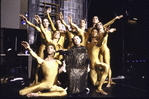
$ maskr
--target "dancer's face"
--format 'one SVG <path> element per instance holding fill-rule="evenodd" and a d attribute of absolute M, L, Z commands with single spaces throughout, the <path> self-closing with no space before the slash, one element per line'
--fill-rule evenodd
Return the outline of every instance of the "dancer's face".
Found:
<path fill-rule="evenodd" d="M 49 25 L 49 23 L 48 19 L 43 19 L 43 25 L 46 29 Z"/>
<path fill-rule="evenodd" d="M 47 48 L 47 52 L 50 56 L 51 55 L 55 53 L 55 50 L 53 46 L 51 45 L 50 44 Z"/>
<path fill-rule="evenodd" d="M 97 22 L 97 27 L 98 29 L 102 29 L 103 27 L 103 25 L 100 21 L 98 24 Z"/>
<path fill-rule="evenodd" d="M 93 37 L 97 37 L 98 33 L 99 32 L 95 29 L 93 29 L 91 35 Z"/>
<path fill-rule="evenodd" d="M 54 33 L 54 38 L 59 39 L 60 37 L 60 33 L 61 32 L 57 31 Z"/>
<path fill-rule="evenodd" d="M 75 44 L 78 45 L 81 43 L 81 40 L 79 36 L 75 36 L 73 39 Z"/>
<path fill-rule="evenodd" d="M 83 27 L 87 24 L 86 23 L 85 20 L 81 20 L 80 22 L 80 26 Z"/>
<path fill-rule="evenodd" d="M 56 21 L 56 22 L 59 28 L 60 26 L 61 28 L 62 24 L 60 20 L 58 20 Z"/>
<path fill-rule="evenodd" d="M 100 21 L 99 20 L 97 16 L 94 16 L 92 22 L 94 23 L 92 24 L 96 24 Z"/>

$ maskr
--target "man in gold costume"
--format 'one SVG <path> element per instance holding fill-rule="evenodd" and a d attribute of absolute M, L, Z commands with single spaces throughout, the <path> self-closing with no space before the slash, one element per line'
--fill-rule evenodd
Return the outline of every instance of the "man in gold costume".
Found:
<path fill-rule="evenodd" d="M 31 55 L 36 59 L 37 59 L 37 61 L 40 65 L 42 69 L 44 77 L 44 79 L 39 83 L 34 84 L 19 91 L 19 94 L 22 95 L 27 95 L 27 97 L 31 97 L 48 96 L 63 96 L 67 95 L 67 93 L 64 89 L 60 87 L 55 85 L 56 79 L 56 77 L 58 73 L 58 69 L 59 65 L 63 64 L 61 62 L 61 61 L 54 59 L 55 47 L 53 44 L 50 44 L 46 46 L 47 53 L 48 55 L 45 59 L 44 61 L 42 58 L 41 58 L 34 52 L 33 51 L 30 47 L 28 43 L 26 41 L 22 41 L 22 46 L 23 46 L 27 49 L 28 49 Z M 42 93 L 41 91 L 45 90 L 45 89 L 49 91 L 49 92 Z"/>
<path fill-rule="evenodd" d="M 102 90 L 102 86 L 105 81 L 105 80 L 107 77 L 109 72 L 110 66 L 102 62 L 100 62 L 99 57 L 99 53 L 101 49 L 101 47 L 106 35 L 107 35 L 108 32 L 112 32 L 115 30 L 111 30 L 107 31 L 106 32 L 102 38 L 100 38 L 98 37 L 98 33 L 97 29 L 93 28 L 91 32 L 91 41 L 87 46 L 89 56 L 91 61 L 90 72 L 91 79 L 94 86 L 98 86 L 98 90 L 97 88 L 96 92 L 99 93 L 106 95 L 109 93 L 106 93 L 106 92 Z M 97 71 L 102 71 L 100 76 L 100 73 Z M 100 81 L 97 80 L 99 79 Z"/>

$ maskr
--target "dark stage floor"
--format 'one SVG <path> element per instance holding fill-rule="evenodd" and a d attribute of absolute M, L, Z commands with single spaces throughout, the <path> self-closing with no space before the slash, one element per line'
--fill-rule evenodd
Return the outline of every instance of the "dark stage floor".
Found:
<path fill-rule="evenodd" d="M 124 78 L 126 79 L 117 79 L 112 81 L 116 82 L 116 85 L 112 85 L 111 88 L 106 88 L 106 84 L 103 85 L 103 90 L 109 93 L 108 94 L 107 96 L 99 94 L 94 91 L 97 89 L 90 84 L 89 85 L 90 91 L 87 95 L 86 92 L 84 92 L 80 94 L 71 96 L 72 95 L 68 95 L 65 97 L 62 98 L 71 98 L 69 97 L 73 98 L 74 96 L 74 98 L 78 97 L 83 98 L 90 98 L 94 97 L 95 99 L 95 97 L 102 98 L 112 97 L 116 98 L 119 97 L 117 98 L 125 97 L 142 98 L 147 98 L 147 83 L 145 79 L 140 79 L 139 81 L 136 79 L 126 78 L 128 79 Z M 13 84 L 8 86 L 8 84 L 4 83 L 3 85 L 1 82 L 1 97 L 4 97 L 0 99 L 9 98 L 28 98 L 25 96 L 19 96 L 18 91 L 26 86 L 24 85 L 25 86 L 21 86 L 18 84 Z M 38 98 L 40 98 L 39 96 Z M 43 96 L 42 98 L 44 98 Z"/>

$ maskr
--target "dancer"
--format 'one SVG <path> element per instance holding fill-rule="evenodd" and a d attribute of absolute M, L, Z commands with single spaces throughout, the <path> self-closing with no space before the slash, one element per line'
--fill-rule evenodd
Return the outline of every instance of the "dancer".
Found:
<path fill-rule="evenodd" d="M 84 46 L 81 46 L 81 36 L 74 36 L 72 40 L 74 44 L 75 45 L 68 50 L 69 54 L 67 55 L 65 61 L 66 59 L 66 68 L 68 75 L 69 82 L 68 91 L 71 94 L 76 94 L 84 91 L 87 87 L 88 70 L 88 63 L 89 59 L 88 55 L 87 50 Z"/>
<path fill-rule="evenodd" d="M 71 25 L 71 30 L 70 28 L 65 22 L 63 19 L 63 15 L 61 11 L 60 14 L 60 19 L 66 28 L 68 34 L 69 40 L 69 44 L 67 48 L 68 49 L 73 46 L 74 46 L 73 41 L 72 43 L 72 38 L 77 35 L 76 28 L 72 26 Z"/>
<path fill-rule="evenodd" d="M 43 34 L 41 28 L 35 25 L 29 21 L 28 20 L 23 14 L 20 14 L 20 16 L 23 20 L 24 21 L 29 25 L 33 27 L 39 32 L 40 32 L 41 37 L 42 41 L 38 51 L 38 56 L 43 59 L 44 59 L 44 52 L 47 42 L 44 35 Z M 50 24 L 47 18 L 43 18 L 42 22 L 43 20 L 43 28 L 45 32 L 48 36 L 51 40 L 52 38 L 52 34 L 53 34 L 51 30 L 49 28 L 49 24 Z M 36 75 L 35 77 L 35 80 L 36 81 L 31 84 L 35 84 L 33 83 L 37 84 L 38 82 L 38 80 L 36 80 L 37 79 L 39 78 L 36 78 Z M 37 74 L 38 72 L 37 68 L 36 70 L 35 68 L 35 75 Z M 37 66 L 38 69 L 39 65 L 39 63 Z"/>
<path fill-rule="evenodd" d="M 63 31 L 65 30 L 61 27 L 63 26 L 60 20 L 57 20 L 57 25 L 58 29 L 56 29 L 53 23 L 49 14 L 50 12 L 51 14 L 51 7 L 47 9 L 47 14 L 49 21 L 50 19 L 51 26 L 53 31 L 59 30 L 61 34 L 61 37 L 58 43 L 59 44 L 64 48 L 64 42 L 66 37 L 66 33 L 65 35 L 66 31 Z"/>
<path fill-rule="evenodd" d="M 98 86 L 98 89 L 95 91 L 98 93 L 105 94 L 103 95 L 108 95 L 108 93 L 102 90 L 102 86 L 105 80 L 108 75 L 109 70 L 110 66 L 104 63 L 101 63 L 99 59 L 99 53 L 101 49 L 101 45 L 102 45 L 104 38 L 105 40 L 105 36 L 108 32 L 112 32 L 115 30 L 110 30 L 106 32 L 104 36 L 101 38 L 96 38 L 98 37 L 98 33 L 97 29 L 93 28 L 91 32 L 91 41 L 87 46 L 89 56 L 91 61 L 90 72 L 91 79 L 92 81 L 94 86 Z M 98 70 L 99 70 L 103 71 L 101 77 L 100 74 L 98 72 Z M 99 82 L 97 81 L 99 77 L 100 81 Z"/>
<path fill-rule="evenodd" d="M 80 28 L 75 24 L 72 22 L 72 19 L 70 15 L 68 17 L 68 21 L 71 25 L 72 26 L 76 28 L 79 36 L 80 34 L 82 37 L 82 41 L 81 45 L 86 47 L 87 42 L 88 40 L 89 34 L 85 31 L 86 21 L 85 20 L 81 20 L 80 23 L 80 27 L 82 28 Z"/>
<path fill-rule="evenodd" d="M 94 16 L 92 20 L 93 26 L 87 29 L 88 33 L 91 34 L 91 30 L 96 27 L 95 26 L 95 25 L 100 22 L 98 16 Z"/>
<path fill-rule="evenodd" d="M 88 29 L 88 33 L 90 34 L 92 29 L 95 28 L 96 24 L 98 24 L 100 22 L 98 16 L 94 16 L 92 20 L 93 24 L 93 26 L 89 28 Z M 124 16 L 122 15 L 118 16 L 117 16 L 110 21 L 103 25 L 103 27 L 107 28 L 109 26 L 115 22 L 115 20 L 120 19 Z"/>
<path fill-rule="evenodd" d="M 37 61 L 40 65 L 42 69 L 44 76 L 44 78 L 40 83 L 36 84 L 33 85 L 25 88 L 19 91 L 19 94 L 22 95 L 27 95 L 27 97 L 31 97 L 46 96 L 63 96 L 67 95 L 67 91 L 66 93 L 65 89 L 61 88 L 62 87 L 57 86 L 54 84 L 55 82 L 56 77 L 58 73 L 58 69 L 59 65 L 63 64 L 61 62 L 61 61 L 54 59 L 55 47 L 53 44 L 50 44 L 46 46 L 47 54 L 49 55 L 44 59 L 46 60 L 44 60 L 38 56 L 37 55 L 30 47 L 28 43 L 26 41 L 22 41 L 21 45 L 25 47 L 25 49 L 28 49 L 31 55 L 36 59 L 37 59 Z M 45 90 L 46 89 L 50 91 L 48 92 L 42 93 L 41 91 Z"/>
<path fill-rule="evenodd" d="M 107 45 L 108 35 L 108 33 L 105 37 L 105 38 L 101 47 L 99 58 L 101 62 L 104 62 L 110 66 L 110 51 Z M 119 19 L 123 17 L 121 14 L 120 16 L 118 16 L 112 20 L 113 21 L 106 23 L 108 24 L 103 25 L 101 22 L 97 23 L 95 27 L 99 29 L 99 34 L 98 34 L 100 39 L 101 38 L 104 36 L 104 35 L 106 31 L 105 29 L 111 24 L 113 23 L 115 19 Z M 111 76 L 112 76 L 111 66 L 110 68 L 108 78 L 108 83 L 106 87 L 111 87 L 111 84 L 115 84 L 116 83 L 112 82 Z"/>
<path fill-rule="evenodd" d="M 61 35 L 60 31 L 57 30 L 53 32 L 52 39 L 48 36 L 44 29 L 43 25 L 42 24 L 41 18 L 37 15 L 35 15 L 35 19 L 36 21 L 39 25 L 44 36 L 46 41 L 48 44 L 51 43 L 55 45 L 56 49 L 56 51 L 60 51 L 59 50 L 64 48 L 59 44 L 58 43 L 61 37 Z M 63 58 L 61 54 L 61 57 L 58 52 L 57 52 L 54 57 L 55 58 L 59 59 L 60 60 Z"/>

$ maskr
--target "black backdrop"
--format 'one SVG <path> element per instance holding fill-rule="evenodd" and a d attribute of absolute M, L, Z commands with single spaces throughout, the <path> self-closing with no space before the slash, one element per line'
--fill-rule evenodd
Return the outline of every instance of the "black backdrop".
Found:
<path fill-rule="evenodd" d="M 129 68 L 129 67 L 126 61 L 129 59 L 128 53 L 134 53 L 130 56 L 135 60 L 145 60 L 146 56 L 146 48 L 147 43 L 146 39 L 147 27 L 147 18 L 148 2 L 144 0 L 145 1 L 141 0 L 88 0 L 88 27 L 91 27 L 92 25 L 92 19 L 94 15 L 98 16 L 100 21 L 104 24 L 112 19 L 117 15 L 124 15 L 124 17 L 122 19 L 118 20 L 116 20 L 114 24 L 111 25 L 111 27 L 114 27 L 118 30 L 112 34 L 109 34 L 108 43 L 108 47 L 110 48 L 111 56 L 111 67 L 113 72 L 113 76 L 124 75 L 126 74 L 126 70 L 125 69 Z M 133 18 L 137 18 L 139 20 L 135 21 L 138 23 L 134 24 L 128 23 L 128 20 L 133 20 Z M 146 68 L 145 66 L 141 66 L 142 68 Z"/>

